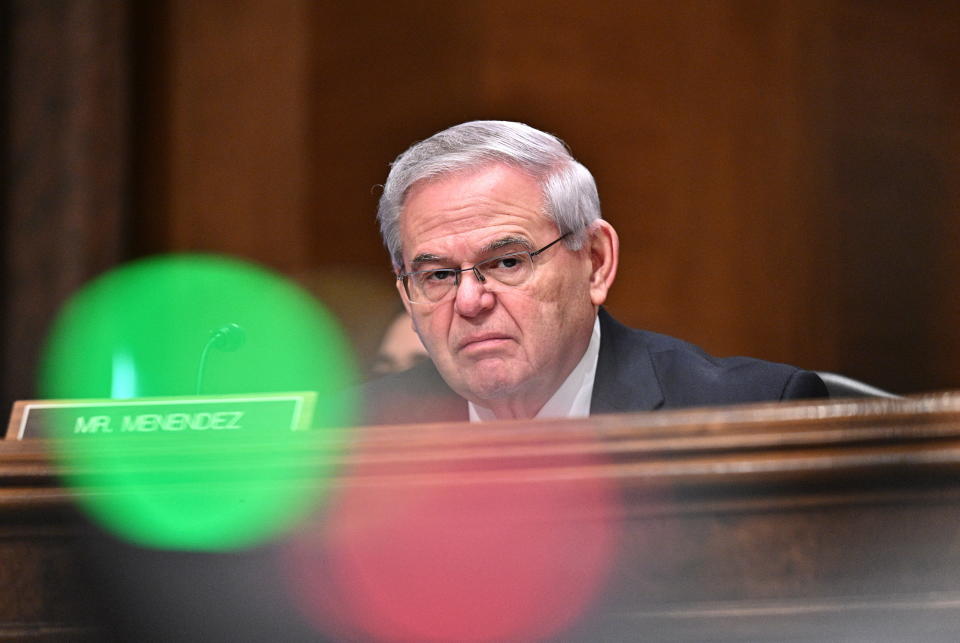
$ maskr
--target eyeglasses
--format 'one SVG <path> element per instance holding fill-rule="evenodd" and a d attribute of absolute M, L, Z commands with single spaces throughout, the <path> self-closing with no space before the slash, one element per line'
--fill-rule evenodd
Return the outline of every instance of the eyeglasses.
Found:
<path fill-rule="evenodd" d="M 412 303 L 437 303 L 450 295 L 459 286 L 462 272 L 472 271 L 479 282 L 486 283 L 488 279 L 505 286 L 518 286 L 530 279 L 534 272 L 534 263 L 533 259 L 569 235 L 569 231 L 537 251 L 518 251 L 490 258 L 471 267 L 431 269 L 398 274 L 397 279 L 402 281 L 407 299 Z"/>

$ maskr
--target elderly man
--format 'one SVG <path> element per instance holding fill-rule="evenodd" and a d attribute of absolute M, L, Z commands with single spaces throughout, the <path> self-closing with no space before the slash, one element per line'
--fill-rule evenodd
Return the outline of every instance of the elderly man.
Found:
<path fill-rule="evenodd" d="M 619 247 L 617 232 L 601 216 L 595 181 L 589 171 L 574 159 L 560 139 L 517 122 L 476 121 L 454 126 L 412 146 L 393 163 L 378 207 L 381 231 L 397 275 L 397 289 L 432 360 L 404 373 L 379 380 L 366 387 L 367 422 L 388 423 L 550 417 L 582 417 L 590 414 L 826 396 L 825 388 L 817 375 L 785 365 L 738 357 L 717 359 L 681 340 L 622 326 L 601 307 L 616 276 Z"/>

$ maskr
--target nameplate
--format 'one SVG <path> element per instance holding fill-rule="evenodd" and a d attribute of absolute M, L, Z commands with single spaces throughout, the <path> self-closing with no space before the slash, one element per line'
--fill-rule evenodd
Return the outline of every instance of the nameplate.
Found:
<path fill-rule="evenodd" d="M 104 435 L 170 434 L 189 432 L 244 432 L 269 430 L 298 431 L 310 428 L 317 395 L 314 391 L 247 395 L 162 397 L 115 400 L 104 399 L 16 401 L 14 405 L 6 435 L 6 439 L 69 437 L 81 439 Z"/>

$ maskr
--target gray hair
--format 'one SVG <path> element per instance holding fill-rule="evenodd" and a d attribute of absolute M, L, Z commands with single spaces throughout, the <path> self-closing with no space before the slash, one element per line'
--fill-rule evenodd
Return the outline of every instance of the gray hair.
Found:
<path fill-rule="evenodd" d="M 409 190 L 416 182 L 434 179 L 493 163 L 502 163 L 521 169 L 539 182 L 544 198 L 545 214 L 555 222 L 561 234 L 572 233 L 564 242 L 574 251 L 582 246 L 587 226 L 601 218 L 599 199 L 594 179 L 588 169 L 574 159 L 565 144 L 556 137 L 521 123 L 505 121 L 473 121 L 451 127 L 411 146 L 393 162 L 379 202 L 378 215 L 383 240 L 396 267 L 403 266 L 399 219 Z"/>

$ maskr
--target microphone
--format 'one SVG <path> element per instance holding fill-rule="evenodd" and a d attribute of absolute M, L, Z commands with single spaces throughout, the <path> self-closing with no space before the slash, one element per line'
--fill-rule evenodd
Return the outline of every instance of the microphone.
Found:
<path fill-rule="evenodd" d="M 245 343 L 246 334 L 243 328 L 237 323 L 229 323 L 212 332 L 208 344 L 224 352 L 231 352 L 235 351 Z"/>
<path fill-rule="evenodd" d="M 195 395 L 201 395 L 202 381 L 208 353 L 211 347 L 223 352 L 233 352 L 242 347 L 246 339 L 246 332 L 238 323 L 231 322 L 211 332 L 210 337 L 205 344 L 201 352 L 198 368 L 195 391 Z"/>

